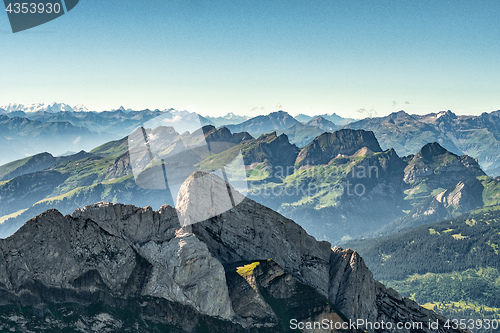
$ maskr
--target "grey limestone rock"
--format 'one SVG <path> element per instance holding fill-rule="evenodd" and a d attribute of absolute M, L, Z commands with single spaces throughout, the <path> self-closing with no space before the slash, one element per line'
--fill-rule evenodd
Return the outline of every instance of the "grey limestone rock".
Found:
<path fill-rule="evenodd" d="M 310 319 L 332 318 L 399 321 L 439 320 L 443 319 L 376 281 L 356 251 L 334 248 L 327 242 L 317 241 L 300 226 L 270 209 L 234 192 L 238 204 L 205 221 L 182 227 L 175 209 L 165 205 L 158 211 L 121 204 L 99 203 L 76 210 L 70 217 L 51 209 L 29 221 L 14 235 L 0 241 L 0 306 L 19 305 L 34 309 L 68 302 L 85 305 L 101 303 L 120 308 L 137 301 L 136 315 L 141 318 L 137 323 L 147 319 L 175 326 L 178 331 L 193 332 L 199 323 L 211 323 L 214 332 L 238 332 L 247 328 L 254 328 L 259 332 L 281 332 L 286 325 L 269 298 L 286 305 L 284 309 L 300 309 Z M 227 183 L 213 175 L 195 174 L 188 178 L 179 195 L 180 214 L 197 214 L 196 209 L 210 210 L 212 202 L 228 191 Z M 260 267 L 243 280 L 235 276 L 235 263 L 261 261 Z M 118 331 L 125 330 L 124 320 L 111 325 Z M 108 319 L 109 312 L 101 315 L 91 314 L 89 318 Z M 203 189 L 198 181 L 200 177 L 211 185 Z M 339 310 L 338 315 L 327 311 L 329 304 Z M 440 325 L 439 332 L 451 332 Z M 210 200 L 197 201 L 204 196 L 210 196 Z"/>

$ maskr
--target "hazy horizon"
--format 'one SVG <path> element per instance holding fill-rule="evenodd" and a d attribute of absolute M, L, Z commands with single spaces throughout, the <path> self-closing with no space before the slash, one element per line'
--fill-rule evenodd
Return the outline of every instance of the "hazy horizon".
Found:
<path fill-rule="evenodd" d="M 204 113 L 200 113 L 195 107 L 179 108 L 178 109 L 170 107 L 158 108 L 154 108 L 134 109 L 123 106 L 120 106 L 112 109 L 91 110 L 93 109 L 87 108 L 89 112 L 106 112 L 119 110 L 122 107 L 125 111 L 129 110 L 136 111 L 153 110 L 165 111 L 172 110 L 193 112 L 205 117 L 222 117 L 231 114 L 238 116 L 245 116 L 252 118 L 261 115 L 267 115 L 274 112 L 283 111 L 294 117 L 301 115 L 311 116 L 310 117 L 322 115 L 330 115 L 335 114 L 343 118 L 349 118 L 359 120 L 366 118 L 370 118 L 383 117 L 399 111 L 403 111 L 409 114 L 420 115 L 450 111 L 458 115 L 469 116 L 479 115 L 477 114 L 459 113 L 449 109 L 444 110 L 440 110 L 424 113 L 417 113 L 409 112 L 404 109 L 394 110 L 389 112 L 369 114 L 370 110 L 365 110 L 365 113 L 358 110 L 352 114 L 346 114 L 342 112 L 329 112 L 313 114 L 304 112 L 293 113 L 283 109 L 276 108 L 267 112 L 263 110 L 252 112 L 252 114 L 235 111 L 228 111 L 227 113 L 214 115 Z M 66 103 L 53 102 L 51 103 L 36 103 L 30 104 L 10 103 L 10 105 L 22 105 L 26 107 L 34 105 L 43 105 L 47 106 L 53 104 L 63 104 L 68 105 L 73 108 L 80 107 L 87 107 L 84 105 L 70 105 Z M 491 110 L 480 112 L 479 114 L 486 112 L 487 113 L 498 111 L 500 111 L 500 109 L 495 110 Z M 9 103 L 5 105 L 0 105 L 0 108 L 9 106 Z"/>
<path fill-rule="evenodd" d="M 403 109 L 391 111 L 390 112 L 369 114 L 370 110 L 365 110 L 365 112 L 356 111 L 354 114 L 345 116 L 342 112 L 327 112 L 319 114 L 312 114 L 304 112 L 293 113 L 283 109 L 276 108 L 268 112 L 261 110 L 256 113 L 254 111 L 252 115 L 235 111 L 229 111 L 225 114 L 212 115 L 201 113 L 195 107 L 181 108 L 178 109 L 170 107 L 160 108 L 154 108 L 134 109 L 123 106 L 119 106 L 119 107 L 107 110 L 106 109 L 98 110 L 94 110 L 87 108 L 89 112 L 103 112 L 116 111 L 123 107 L 125 111 L 131 110 L 134 111 L 143 111 L 148 110 L 153 111 L 157 110 L 162 111 L 167 111 L 169 110 L 193 112 L 205 117 L 222 117 L 231 114 L 238 116 L 245 116 L 252 118 L 261 115 L 267 115 L 274 112 L 284 111 L 294 117 L 301 115 L 311 116 L 309 117 L 324 115 L 331 115 L 335 114 L 343 118 L 349 118 L 359 120 L 371 117 L 373 118 L 386 116 L 396 112 L 403 111 L 410 114 L 421 115 L 450 111 L 458 115 L 468 116 L 472 116 L 476 114 L 460 113 L 456 112 L 453 110 L 438 110 L 426 113 L 413 113 Z M 44 105 L 46 106 L 54 104 L 63 104 L 68 105 L 73 108 L 80 107 L 87 107 L 84 105 L 70 105 L 66 103 L 53 102 L 51 103 L 36 103 L 30 104 L 10 103 L 10 105 L 21 105 L 25 107 L 36 105 Z M 500 109 L 496 110 L 483 111 L 487 113 L 498 111 L 500 111 Z M 0 105 L 0 109 L 9 106 L 9 103 L 5 105 Z"/>

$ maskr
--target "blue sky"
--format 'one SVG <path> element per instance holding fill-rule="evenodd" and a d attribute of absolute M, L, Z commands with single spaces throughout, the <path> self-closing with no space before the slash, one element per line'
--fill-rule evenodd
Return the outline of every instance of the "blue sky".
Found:
<path fill-rule="evenodd" d="M 500 1 L 423 0 L 319 1 L 234 0 L 222 1 L 180 0 L 116 1 L 81 0 L 76 8 L 60 18 L 28 31 L 12 34 L 5 13 L 0 15 L 0 105 L 11 103 L 62 102 L 72 105 L 83 104 L 92 109 L 112 109 L 122 105 L 128 108 L 180 108 L 194 104 L 201 114 L 221 115 L 230 112 L 252 115 L 283 109 L 291 113 L 321 114 L 335 112 L 343 116 L 360 117 L 359 108 L 380 116 L 403 108 L 412 113 L 425 113 L 451 109 L 458 114 L 473 114 L 500 109 L 500 20 Z"/>

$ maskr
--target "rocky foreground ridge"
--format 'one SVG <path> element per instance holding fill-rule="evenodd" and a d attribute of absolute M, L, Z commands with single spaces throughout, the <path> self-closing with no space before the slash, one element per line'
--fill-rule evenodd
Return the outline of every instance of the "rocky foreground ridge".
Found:
<path fill-rule="evenodd" d="M 187 227 L 181 227 L 178 215 L 190 215 L 193 207 L 209 209 L 213 203 L 194 202 L 200 177 L 210 177 L 212 199 L 227 190 L 226 182 L 212 175 L 196 173 L 188 178 L 181 188 L 177 210 L 165 205 L 157 211 L 122 204 L 99 203 L 76 210 L 72 215 L 64 216 L 55 210 L 50 210 L 29 221 L 11 237 L 0 240 L 0 331 L 31 332 L 65 331 L 74 332 L 290 332 L 290 320 L 309 322 L 326 320 L 337 323 L 360 319 L 373 322 L 424 322 L 421 330 L 396 330 L 400 332 L 460 332 L 442 327 L 446 320 L 376 281 L 358 254 L 316 240 L 295 223 L 270 209 L 246 198 L 236 207 L 222 214 Z M 337 332 L 335 329 L 304 330 L 304 332 Z M 428 328 L 428 321 L 439 322 L 438 330 Z"/>

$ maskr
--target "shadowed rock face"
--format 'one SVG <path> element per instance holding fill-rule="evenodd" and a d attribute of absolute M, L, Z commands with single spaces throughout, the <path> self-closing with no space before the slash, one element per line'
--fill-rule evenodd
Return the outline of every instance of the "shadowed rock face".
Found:
<path fill-rule="evenodd" d="M 308 145 L 301 150 L 297 158 L 296 162 L 299 166 L 328 164 L 328 162 L 339 155 L 345 155 L 349 156 L 354 154 L 362 148 L 366 147 L 373 152 L 381 152 L 382 150 L 372 131 L 344 129 L 331 133 L 324 133 L 316 138 Z"/>
<path fill-rule="evenodd" d="M 427 144 L 415 155 L 410 159 L 408 165 L 405 169 L 404 181 L 407 183 L 414 183 L 419 181 L 425 179 L 434 187 L 440 186 L 446 188 L 453 186 L 465 178 L 473 178 L 485 175 L 476 160 L 466 155 L 458 156 L 449 152 L 436 142 Z"/>
<path fill-rule="evenodd" d="M 330 322 L 332 327 L 320 330 L 322 332 L 336 332 L 335 325 L 343 323 L 346 318 L 333 306 L 328 302 L 327 298 L 318 293 L 315 289 L 300 282 L 293 276 L 286 273 L 284 269 L 271 259 L 246 264 L 236 264 L 237 270 L 231 269 L 234 264 L 228 265 L 227 279 L 233 306 L 236 312 L 244 318 L 260 319 L 265 322 L 264 326 L 278 325 L 282 322 L 288 322 L 283 318 L 285 313 L 293 313 L 296 320 L 303 322 L 320 322 L 325 319 Z M 315 332 L 306 328 L 305 332 Z"/>
<path fill-rule="evenodd" d="M 114 323 L 109 331 L 124 332 L 134 325 L 155 322 L 142 331 L 151 332 L 159 325 L 168 325 L 173 331 L 196 332 L 204 327 L 211 332 L 283 332 L 289 327 L 288 319 L 306 320 L 325 319 L 340 321 L 347 319 L 427 321 L 442 318 L 378 283 L 357 253 L 351 250 L 331 249 L 330 243 L 317 241 L 291 220 L 249 199 L 244 199 L 238 206 L 217 216 L 181 229 L 175 208 L 164 206 L 158 211 L 119 204 L 100 203 L 77 210 L 70 216 L 63 216 L 55 210 L 48 211 L 26 223 L 16 234 L 0 242 L 0 306 L 7 315 L 0 318 L 0 326 L 19 330 L 28 322 L 36 323 L 39 332 L 81 325 L 85 331 L 95 331 L 91 323 L 102 321 Z M 22 322 L 14 321 L 20 314 L 11 305 L 21 305 L 29 309 L 55 309 L 56 316 L 44 323 L 45 313 L 21 314 Z M 211 197 L 216 198 L 219 190 L 228 191 L 224 181 L 216 176 L 204 175 L 212 178 Z M 76 306 L 84 309 L 80 317 L 70 317 L 65 323 L 58 314 Z M 258 267 L 248 273 L 240 273 L 237 263 L 261 261 Z M 184 183 L 182 191 L 195 192 L 197 188 Z M 185 202 L 186 206 L 202 210 L 203 206 Z M 183 198 L 196 197 L 195 193 L 181 193 Z M 91 312 L 100 303 L 99 314 Z M 437 332 L 452 332 L 441 327 Z M 70 304 L 61 311 L 61 304 Z"/>
<path fill-rule="evenodd" d="M 290 143 L 286 134 L 277 135 L 276 131 L 268 134 L 264 134 L 252 141 L 252 143 L 248 148 L 244 150 L 243 154 L 246 165 L 251 165 L 255 163 L 260 163 L 264 162 L 268 167 L 275 167 L 279 166 L 285 168 L 294 165 L 299 150 L 295 145 Z"/>
<path fill-rule="evenodd" d="M 483 190 L 483 186 L 479 180 L 474 178 L 470 178 L 459 182 L 454 188 L 444 191 L 436 196 L 436 200 L 442 203 L 443 205 L 448 206 L 452 205 L 462 212 L 470 211 L 474 209 L 483 205 L 482 194 Z"/>

